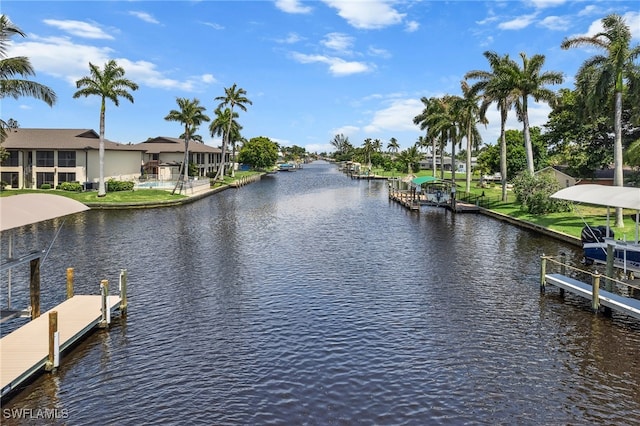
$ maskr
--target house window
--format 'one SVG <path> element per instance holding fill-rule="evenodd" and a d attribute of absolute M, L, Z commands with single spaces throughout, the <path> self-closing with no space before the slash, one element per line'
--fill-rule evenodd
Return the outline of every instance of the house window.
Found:
<path fill-rule="evenodd" d="M 13 151 L 9 150 L 7 151 L 9 155 L 1 164 L 4 166 L 9 167 L 16 167 L 19 165 L 18 156 L 18 151 Z"/>
<path fill-rule="evenodd" d="M 58 173 L 58 183 L 69 182 L 75 182 L 76 180 L 76 173 L 72 173 L 60 172 L 62 173 Z"/>
<path fill-rule="evenodd" d="M 37 172 L 36 176 L 37 180 L 36 187 L 39 188 L 44 184 L 50 184 L 52 188 L 54 185 L 54 173 L 50 172 Z"/>
<path fill-rule="evenodd" d="M 156 153 L 151 155 L 152 161 L 159 161 L 159 153 Z"/>
<path fill-rule="evenodd" d="M 54 152 L 52 151 L 37 151 L 36 154 L 36 167 L 54 167 Z"/>
<path fill-rule="evenodd" d="M 19 177 L 19 173 L 17 172 L 2 172 L 0 177 L 0 181 L 1 181 L 10 186 L 10 187 L 15 189 L 18 188 Z"/>
<path fill-rule="evenodd" d="M 76 167 L 76 152 L 74 151 L 58 151 L 58 166 L 61 167 Z"/>

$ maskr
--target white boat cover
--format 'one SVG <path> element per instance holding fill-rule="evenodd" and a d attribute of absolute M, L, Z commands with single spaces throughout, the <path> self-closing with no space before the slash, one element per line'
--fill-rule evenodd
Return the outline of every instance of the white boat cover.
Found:
<path fill-rule="evenodd" d="M 57 218 L 84 211 L 90 209 L 86 205 L 67 197 L 51 194 L 36 193 L 32 194 L 22 194 L 4 197 L 0 197 L 0 232 L 23 226 Z"/>
<path fill-rule="evenodd" d="M 551 195 L 551 198 L 566 200 L 574 202 L 612 207 L 618 207 L 637 210 L 640 210 L 640 188 L 612 186 L 599 185 L 595 184 L 584 184 L 582 185 L 577 185 L 565 188 Z"/>

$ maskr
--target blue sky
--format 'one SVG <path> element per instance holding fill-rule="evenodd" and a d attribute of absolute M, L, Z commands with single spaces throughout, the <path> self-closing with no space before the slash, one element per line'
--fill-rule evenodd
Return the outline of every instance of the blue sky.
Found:
<path fill-rule="evenodd" d="M 246 138 L 266 136 L 286 146 L 299 145 L 311 152 L 331 151 L 330 142 L 336 134 L 343 133 L 354 146 L 361 146 L 365 138 L 379 138 L 385 147 L 392 136 L 406 149 L 423 133 L 411 121 L 424 108 L 419 98 L 460 93 L 460 82 L 467 71 L 489 67 L 482 53 L 488 50 L 518 58 L 519 53 L 546 55 L 545 69 L 565 73 L 564 87 L 572 87 L 576 69 L 595 52 L 584 49 L 560 50 L 560 43 L 566 36 L 593 35 L 601 28 L 600 19 L 610 13 L 621 13 L 634 34 L 633 44 L 640 42 L 640 8 L 636 1 L 571 1 L 557 0 L 497 1 L 262 0 L 256 1 L 2 1 L 2 12 L 27 34 L 27 38 L 14 37 L 8 56 L 29 56 L 37 74 L 35 80 L 56 90 L 58 101 L 53 108 L 30 98 L 2 99 L 1 112 L 3 119 L 13 118 L 24 128 L 99 128 L 99 99 L 95 97 L 73 99 L 76 79 L 89 74 L 89 61 L 100 66 L 112 58 L 126 70 L 126 77 L 138 83 L 134 105 L 122 99 L 119 107 L 107 103 L 106 138 L 120 143 L 137 143 L 156 136 L 178 137 L 183 130 L 180 124 L 163 120 L 170 110 L 177 108 L 176 97 L 198 98 L 211 117 L 217 104 L 213 98 L 224 95 L 224 88 L 236 83 L 253 103 L 238 119 Z M 487 129 L 482 129 L 484 143 L 494 144 L 499 134 L 499 117 L 491 107 Z M 550 108 L 543 104 L 529 107 L 532 126 L 545 123 Z M 209 136 L 208 123 L 197 131 L 207 144 L 218 146 L 220 141 Z M 511 112 L 508 128 L 522 129 Z"/>

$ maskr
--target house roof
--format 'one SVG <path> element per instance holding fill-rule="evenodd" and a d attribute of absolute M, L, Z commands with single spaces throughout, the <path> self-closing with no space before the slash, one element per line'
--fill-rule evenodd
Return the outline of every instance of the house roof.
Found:
<path fill-rule="evenodd" d="M 48 149 L 69 150 L 99 150 L 99 136 L 93 129 L 43 129 L 19 128 L 7 130 L 7 139 L 3 142 L 4 149 L 40 149 L 44 150 Z M 104 139 L 104 144 L 105 150 L 141 151 L 140 147 L 129 144 L 121 144 Z"/>
<path fill-rule="evenodd" d="M 184 140 L 177 138 L 159 136 L 137 144 L 135 146 L 149 154 L 160 153 L 184 153 Z M 198 141 L 190 140 L 188 150 L 192 153 L 221 153 L 221 149 L 207 145 Z"/>
<path fill-rule="evenodd" d="M 534 174 L 537 174 L 542 173 L 548 171 L 554 171 L 559 174 L 563 176 L 564 178 L 575 179 L 574 177 L 569 175 L 565 172 L 566 168 L 561 168 L 557 166 L 548 166 L 535 172 Z"/>

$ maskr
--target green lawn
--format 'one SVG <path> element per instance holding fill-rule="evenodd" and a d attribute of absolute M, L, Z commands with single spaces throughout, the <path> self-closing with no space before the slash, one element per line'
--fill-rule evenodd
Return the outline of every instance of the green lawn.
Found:
<path fill-rule="evenodd" d="M 26 193 L 46 193 L 65 196 L 76 200 L 83 203 L 129 203 L 152 202 L 158 202 L 175 200 L 187 197 L 184 195 L 171 195 L 170 191 L 151 189 L 143 189 L 132 191 L 109 192 L 103 197 L 97 197 L 97 191 L 80 192 L 76 192 L 56 190 L 44 190 L 24 189 L 22 190 L 10 190 L 0 191 L 0 197 L 8 196 Z"/>

